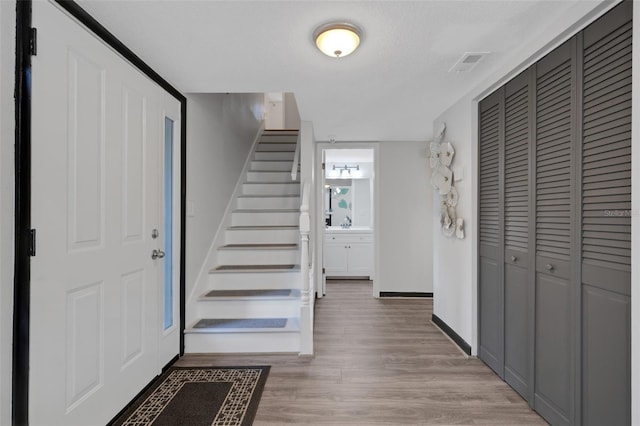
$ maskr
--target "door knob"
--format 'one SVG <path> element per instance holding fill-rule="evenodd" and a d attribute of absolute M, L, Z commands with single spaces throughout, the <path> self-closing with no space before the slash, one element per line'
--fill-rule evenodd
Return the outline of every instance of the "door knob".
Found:
<path fill-rule="evenodd" d="M 153 260 L 160 258 L 164 258 L 165 254 L 162 250 L 158 250 L 154 249 L 152 252 L 151 257 Z"/>
<path fill-rule="evenodd" d="M 554 266 L 551 264 L 546 264 L 545 268 L 549 271 L 553 271 L 554 270 Z"/>
<path fill-rule="evenodd" d="M 517 257 L 512 255 L 511 257 L 511 261 L 513 262 L 517 262 L 518 258 Z"/>

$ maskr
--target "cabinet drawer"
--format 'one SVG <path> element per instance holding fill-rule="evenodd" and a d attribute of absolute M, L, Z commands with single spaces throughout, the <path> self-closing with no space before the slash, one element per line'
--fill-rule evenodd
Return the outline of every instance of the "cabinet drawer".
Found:
<path fill-rule="evenodd" d="M 324 242 L 329 243 L 335 242 L 338 243 L 360 243 L 373 242 L 373 234 L 351 234 L 347 235 L 333 234 L 325 234 Z"/>

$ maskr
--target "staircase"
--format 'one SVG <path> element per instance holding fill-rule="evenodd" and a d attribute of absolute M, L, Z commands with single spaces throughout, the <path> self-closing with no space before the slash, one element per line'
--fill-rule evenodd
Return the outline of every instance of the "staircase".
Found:
<path fill-rule="evenodd" d="M 222 241 L 213 255 L 213 268 L 209 271 L 208 280 L 196 303 L 196 318 L 185 331 L 185 345 L 188 353 L 215 353 L 298 352 L 300 348 L 300 251 L 299 247 L 300 185 L 298 180 L 292 180 L 292 171 L 299 131 L 264 131 L 257 144 L 234 203 Z"/>

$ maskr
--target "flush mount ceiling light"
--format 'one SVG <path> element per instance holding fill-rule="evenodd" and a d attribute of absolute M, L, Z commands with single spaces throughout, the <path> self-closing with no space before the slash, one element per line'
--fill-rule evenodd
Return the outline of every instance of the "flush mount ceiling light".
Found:
<path fill-rule="evenodd" d="M 320 26 L 314 33 L 314 37 L 318 49 L 328 56 L 338 58 L 346 56 L 352 53 L 359 46 L 361 35 L 361 30 L 355 25 L 347 23 L 330 23 Z"/>

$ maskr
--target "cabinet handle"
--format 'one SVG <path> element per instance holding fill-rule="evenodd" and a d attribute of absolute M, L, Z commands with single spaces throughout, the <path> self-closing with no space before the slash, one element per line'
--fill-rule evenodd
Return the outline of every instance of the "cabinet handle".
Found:
<path fill-rule="evenodd" d="M 512 255 L 511 257 L 511 261 L 513 262 L 517 262 L 518 260 L 518 258 L 517 257 Z"/>
<path fill-rule="evenodd" d="M 554 270 L 554 266 L 551 264 L 546 264 L 545 268 L 549 271 L 553 271 Z"/>

